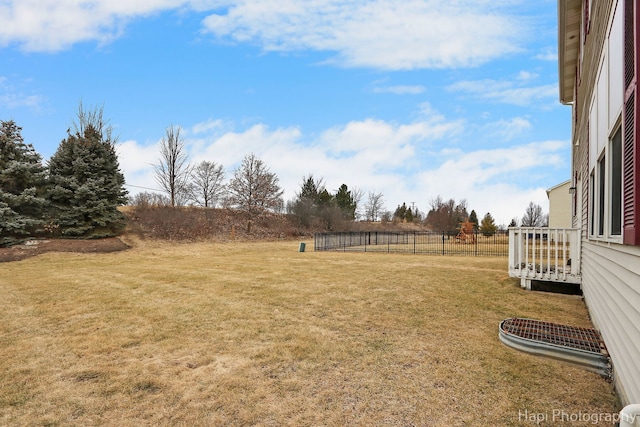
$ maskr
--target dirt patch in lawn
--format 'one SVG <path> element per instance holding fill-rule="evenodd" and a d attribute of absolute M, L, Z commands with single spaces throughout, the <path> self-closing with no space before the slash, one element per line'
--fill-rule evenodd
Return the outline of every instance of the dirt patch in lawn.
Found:
<path fill-rule="evenodd" d="M 17 261 L 32 257 L 47 252 L 66 252 L 89 253 L 106 253 L 119 251 L 127 249 L 131 247 L 116 237 L 110 238 L 83 240 L 59 239 L 41 240 L 28 240 L 22 244 L 0 248 L 0 262 L 6 262 Z"/>

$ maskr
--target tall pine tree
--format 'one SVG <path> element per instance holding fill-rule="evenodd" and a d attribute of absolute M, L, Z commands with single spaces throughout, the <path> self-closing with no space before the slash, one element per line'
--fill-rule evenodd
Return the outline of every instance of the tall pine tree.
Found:
<path fill-rule="evenodd" d="M 103 119 L 101 108 L 88 112 L 80 105 L 78 119 L 73 132 L 69 131 L 67 138 L 62 141 L 56 152 L 49 161 L 49 186 L 48 196 L 54 207 L 54 213 L 61 236 L 70 237 L 96 238 L 117 235 L 124 227 L 124 215 L 116 208 L 126 203 L 127 192 L 124 188 L 124 175 L 121 173 L 115 148 L 115 140 L 112 136 L 111 129 Z"/>
<path fill-rule="evenodd" d="M 472 210 L 469 216 L 469 222 L 470 222 L 474 224 L 474 231 L 477 231 L 479 227 L 479 223 L 476 211 L 474 210 Z"/>
<path fill-rule="evenodd" d="M 339 188 L 334 198 L 337 206 L 342 212 L 345 218 L 351 220 L 355 220 L 355 214 L 357 207 L 357 205 L 352 194 L 348 189 L 347 184 L 342 184 Z"/>
<path fill-rule="evenodd" d="M 46 171 L 42 163 L 42 158 L 35 150 L 31 144 L 25 144 L 21 132 L 21 128 L 13 121 L 0 121 L 0 246 L 14 243 L 27 236 L 36 236 L 42 233 L 47 202 L 43 196 Z"/>

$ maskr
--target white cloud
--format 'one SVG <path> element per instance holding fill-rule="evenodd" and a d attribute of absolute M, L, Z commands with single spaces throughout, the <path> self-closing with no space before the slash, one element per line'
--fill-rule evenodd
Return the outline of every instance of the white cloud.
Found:
<path fill-rule="evenodd" d="M 196 124 L 192 126 L 191 131 L 194 134 L 200 134 L 208 132 L 219 129 L 224 127 L 224 122 L 219 119 L 217 120 L 209 120 L 205 122 Z"/>
<path fill-rule="evenodd" d="M 532 128 L 531 123 L 526 119 L 520 117 L 516 117 L 509 120 L 501 120 L 489 124 L 484 127 L 484 132 L 490 136 L 505 141 L 509 141 L 521 135 Z"/>
<path fill-rule="evenodd" d="M 227 1 L 205 0 L 141 0 L 123 1 L 101 0 L 4 0 L 0 5 L 0 46 L 17 45 L 27 51 L 60 51 L 80 42 L 93 41 L 104 44 L 120 37 L 131 20 L 170 10 L 188 10 L 209 14 L 203 21 L 203 31 L 225 42 L 250 43 L 260 46 L 266 51 L 293 51 L 308 50 L 329 52 L 335 55 L 327 61 L 348 67 L 367 67 L 392 70 L 430 68 L 471 67 L 520 50 L 518 35 L 526 33 L 527 23 L 510 11 L 510 1 L 494 2 L 459 0 L 454 2 L 443 0 L 243 0 Z"/>
<path fill-rule="evenodd" d="M 348 67 L 368 67 L 386 69 L 406 69 L 460 67 L 474 66 L 519 50 L 516 34 L 522 34 L 526 23 L 511 15 L 490 2 L 463 0 L 459 1 L 391 0 L 314 0 L 307 1 L 282 0 L 241 0 L 229 3 L 225 11 L 208 16 L 203 22 L 206 31 L 221 39 L 242 43 L 253 42 L 267 51 L 287 51 L 310 50 L 334 52 L 338 54 L 329 61 Z"/>
<path fill-rule="evenodd" d="M 557 49 L 554 47 L 552 48 L 545 48 L 539 53 L 535 56 L 536 59 L 546 61 L 557 61 L 558 59 Z"/>
<path fill-rule="evenodd" d="M 424 86 L 418 85 L 396 85 L 392 86 L 378 86 L 373 89 L 373 93 L 389 93 L 401 95 L 408 94 L 414 95 L 423 93 L 426 90 Z"/>
<path fill-rule="evenodd" d="M 94 0 L 79 1 L 75 0 L 5 0 L 0 3 L 0 46 L 16 44 L 26 51 L 59 51 L 79 42 L 92 41 L 107 43 L 120 36 L 129 20 L 165 10 L 179 8 L 188 4 L 188 0 L 136 0 L 128 1 Z"/>
<path fill-rule="evenodd" d="M 0 107 L 11 109 L 22 107 L 26 107 L 35 110 L 39 110 L 43 107 L 44 99 L 41 95 L 26 94 L 9 82 L 9 79 L 5 77 L 0 77 Z"/>
<path fill-rule="evenodd" d="M 529 71 L 520 71 L 517 76 L 517 79 L 521 81 L 527 81 L 534 80 L 539 77 L 539 75 L 535 73 L 533 73 Z"/>
<path fill-rule="evenodd" d="M 536 86 L 522 86 L 532 78 L 532 74 L 521 74 L 518 76 L 517 81 L 483 79 L 485 80 L 461 81 L 447 87 L 450 91 L 467 93 L 483 99 L 501 103 L 523 106 L 530 106 L 536 103 L 540 103 L 546 107 L 548 105 L 557 105 L 558 92 L 558 88 L 557 84 L 548 84 Z"/>
<path fill-rule="evenodd" d="M 135 187 L 128 187 L 130 194 L 134 194 L 159 188 L 156 182 L 153 170 L 153 164 L 157 162 L 159 158 L 159 147 L 158 143 L 147 145 L 140 145 L 136 140 L 128 140 L 120 143 L 116 146 L 120 168 L 125 176 L 126 183 Z"/>
<path fill-rule="evenodd" d="M 445 151 L 438 167 L 419 174 L 418 183 L 428 194 L 441 195 L 446 198 L 465 199 L 469 202 L 470 209 L 475 209 L 479 217 L 490 211 L 498 223 L 508 223 L 511 218 L 521 216 L 529 200 L 546 207 L 547 202 L 545 189 L 531 186 L 530 176 L 537 171 L 540 173 L 564 166 L 562 154 L 566 149 L 568 142 L 562 141 L 546 141 L 498 149 L 470 151 L 466 152 L 450 150 Z"/>

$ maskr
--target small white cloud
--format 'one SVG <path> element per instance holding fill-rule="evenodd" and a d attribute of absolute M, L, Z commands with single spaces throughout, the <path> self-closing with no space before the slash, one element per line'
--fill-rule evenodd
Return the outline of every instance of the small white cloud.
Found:
<path fill-rule="evenodd" d="M 40 95 L 28 94 L 24 93 L 24 90 L 17 87 L 5 77 L 0 77 L 0 106 L 10 109 L 24 107 L 39 111 L 42 107 L 45 101 L 44 97 Z M 16 83 L 20 85 L 25 85 L 22 83 Z"/>
<path fill-rule="evenodd" d="M 484 127 L 484 132 L 490 136 L 497 138 L 504 141 L 509 141 L 529 130 L 533 128 L 530 122 L 523 118 L 517 117 L 509 120 L 501 120 L 489 124 Z"/>
<path fill-rule="evenodd" d="M 520 71 L 522 72 L 518 73 L 517 79 L 521 81 L 528 81 L 537 79 L 539 76 L 538 74 L 527 71 Z"/>
<path fill-rule="evenodd" d="M 546 48 L 541 51 L 541 52 L 536 55 L 535 54 L 535 59 L 541 60 L 544 61 L 556 61 L 558 60 L 558 56 L 557 49 L 555 48 Z"/>
<path fill-rule="evenodd" d="M 551 104 L 556 105 L 558 90 L 557 84 L 547 84 L 535 86 L 522 86 L 533 76 L 530 74 L 521 74 L 514 81 L 504 80 L 495 80 L 489 79 L 470 81 L 461 81 L 447 87 L 448 91 L 466 93 L 482 99 L 500 103 L 523 106 L 530 106 L 537 103 L 546 107 Z M 528 77 L 524 80 L 522 77 Z"/>
<path fill-rule="evenodd" d="M 219 119 L 215 120 L 208 120 L 204 122 L 195 124 L 191 128 L 191 132 L 196 135 L 220 129 L 224 127 L 224 122 Z"/>
<path fill-rule="evenodd" d="M 373 91 L 375 93 L 388 93 L 400 95 L 409 94 L 413 95 L 420 94 L 425 92 L 425 87 L 420 85 L 396 85 L 394 86 L 379 86 L 374 88 Z"/>

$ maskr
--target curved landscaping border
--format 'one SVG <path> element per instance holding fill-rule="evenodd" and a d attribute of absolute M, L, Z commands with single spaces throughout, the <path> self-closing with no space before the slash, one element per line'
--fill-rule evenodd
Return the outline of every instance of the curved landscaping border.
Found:
<path fill-rule="evenodd" d="M 66 252 L 89 253 L 107 253 L 125 250 L 131 247 L 115 236 L 110 238 L 84 240 L 80 239 L 70 239 L 28 240 L 22 244 L 0 248 L 0 262 L 7 262 L 23 260 L 34 256 L 48 252 Z"/>

